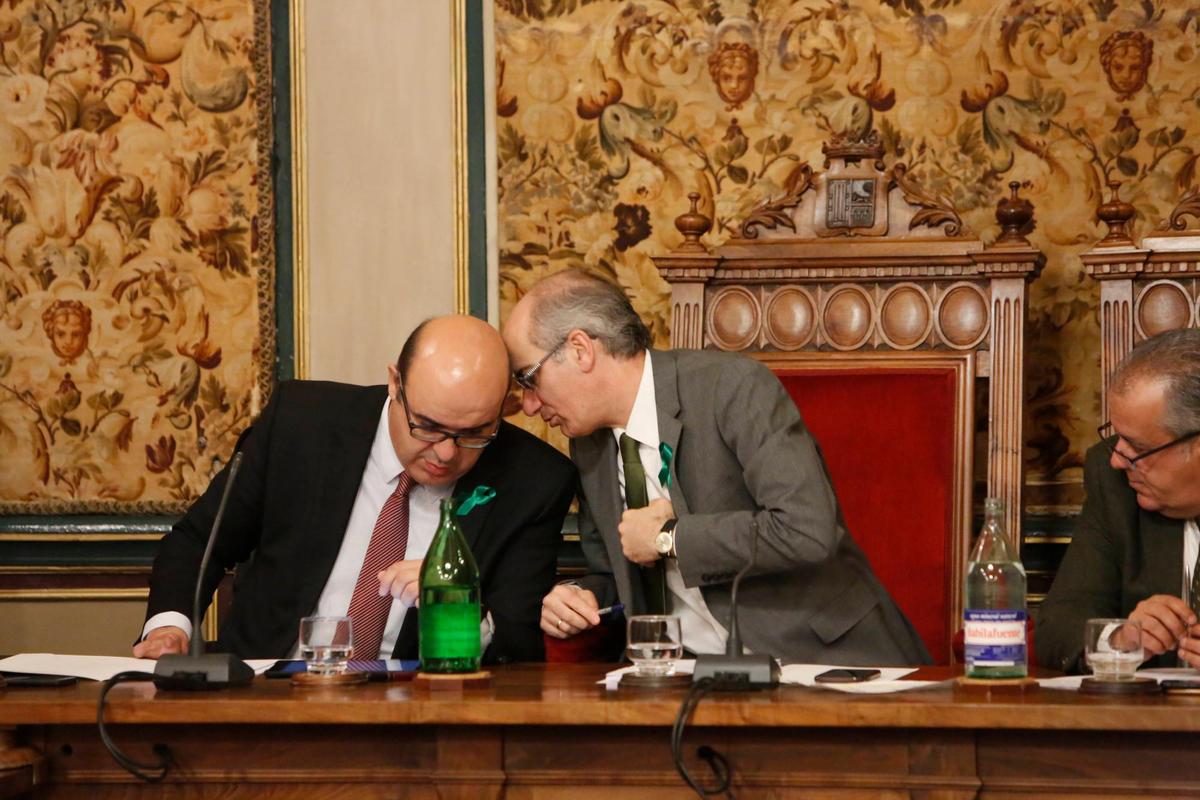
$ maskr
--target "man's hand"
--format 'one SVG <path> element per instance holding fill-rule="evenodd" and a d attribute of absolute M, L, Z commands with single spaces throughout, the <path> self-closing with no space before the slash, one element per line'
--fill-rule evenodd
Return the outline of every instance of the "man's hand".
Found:
<path fill-rule="evenodd" d="M 570 584 L 559 584 L 543 599 L 540 626 L 545 633 L 560 639 L 564 639 L 600 624 L 599 608 L 597 600 L 593 592 Z"/>
<path fill-rule="evenodd" d="M 1189 626 L 1197 622 L 1196 616 L 1180 598 L 1172 595 L 1154 595 L 1138 603 L 1129 618 L 1140 623 L 1142 631 L 1142 643 L 1147 658 L 1165 653 L 1175 649 L 1185 635 Z"/>
<path fill-rule="evenodd" d="M 623 553 L 627 559 L 642 566 L 651 566 L 661 557 L 654 547 L 654 540 L 665 522 L 674 516 L 673 506 L 668 499 L 658 499 L 643 508 L 626 510 L 618 527 Z"/>
<path fill-rule="evenodd" d="M 183 629 L 175 626 L 164 626 L 153 630 L 140 642 L 133 646 L 133 657 L 138 658 L 156 659 L 164 655 L 173 654 L 182 654 L 188 652 L 189 638 Z"/>
<path fill-rule="evenodd" d="M 1180 661 L 1196 669 L 1200 669 L 1200 623 L 1189 626 L 1187 634 L 1180 640 L 1177 653 Z"/>
<path fill-rule="evenodd" d="M 393 563 L 390 567 L 378 573 L 380 583 L 379 596 L 385 596 L 389 594 L 409 607 L 417 605 L 419 598 L 419 575 L 422 562 L 417 560 L 406 560 Z"/>

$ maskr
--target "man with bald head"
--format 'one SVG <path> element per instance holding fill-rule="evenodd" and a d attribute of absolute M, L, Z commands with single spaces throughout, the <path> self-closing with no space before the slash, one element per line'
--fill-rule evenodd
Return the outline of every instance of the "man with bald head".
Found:
<path fill-rule="evenodd" d="M 284 658 L 297 653 L 298 620 L 308 615 L 351 615 L 356 631 L 355 658 L 417 657 L 416 597 L 419 566 L 436 530 L 442 498 L 496 494 L 458 518 L 480 569 L 485 616 L 481 623 L 485 663 L 538 660 L 544 656 L 539 623 L 541 598 L 553 584 L 562 522 L 574 492 L 575 470 L 555 449 L 500 419 L 509 381 L 506 349 L 496 329 L 470 316 L 449 316 L 428 320 L 410 334 L 395 365 L 388 366 L 388 385 L 365 387 L 314 381 L 282 382 L 258 419 L 243 433 L 238 445 L 244 456 L 203 583 L 203 597 L 210 597 L 227 569 L 237 566 L 234 600 L 220 624 L 219 649 L 247 658 Z M 189 617 L 199 564 L 227 478 L 226 468 L 163 539 L 153 569 L 146 623 L 133 655 L 150 658 L 186 650 L 192 632 Z"/>

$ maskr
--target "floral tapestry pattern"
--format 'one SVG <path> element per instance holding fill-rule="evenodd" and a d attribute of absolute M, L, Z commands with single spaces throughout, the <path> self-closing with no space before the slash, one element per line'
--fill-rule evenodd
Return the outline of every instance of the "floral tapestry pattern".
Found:
<path fill-rule="evenodd" d="M 259 410 L 271 386 L 274 338 L 268 6 L 266 0 L 0 0 L 0 513 L 177 512 L 197 496 L 232 451 L 237 435 Z"/>
<path fill-rule="evenodd" d="M 1106 233 L 1094 212 L 1118 180 L 1121 198 L 1135 205 L 1134 238 L 1157 227 L 1195 184 L 1200 130 L 1200 10 L 1164 0 L 884 0 L 873 2 L 807 0 L 496 0 L 501 316 L 539 278 L 569 266 L 583 267 L 618 281 L 663 347 L 669 345 L 669 290 L 650 260 L 681 243 L 672 220 L 688 208 L 687 193 L 696 192 L 715 225 L 704 241 L 711 246 L 734 236 L 740 219 L 762 200 L 781 196 L 798 164 L 822 165 L 821 144 L 835 133 L 880 133 L 892 162 L 903 158 L 913 179 L 953 204 L 972 231 L 989 243 L 999 232 L 992 212 L 1009 181 L 1019 181 L 1036 208 L 1037 228 L 1029 238 L 1048 255 L 1045 270 L 1031 288 L 1027 460 L 1035 505 L 1070 506 L 1080 501 L 1081 463 L 1099 422 L 1098 290 L 1078 258 Z M 562 438 L 535 419 L 519 423 L 561 446 Z"/>

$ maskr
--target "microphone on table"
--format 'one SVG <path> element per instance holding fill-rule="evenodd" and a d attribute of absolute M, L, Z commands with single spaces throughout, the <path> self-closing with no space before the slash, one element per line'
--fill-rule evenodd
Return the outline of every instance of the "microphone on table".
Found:
<path fill-rule="evenodd" d="M 172 654 L 159 657 L 154 672 L 155 687 L 165 689 L 206 690 L 248 685 L 254 677 L 254 669 L 232 654 L 205 654 L 200 627 L 203 619 L 201 602 L 202 586 L 218 532 L 235 479 L 242 462 L 243 454 L 239 451 L 232 457 L 226 482 L 201 561 L 195 589 L 192 618 L 192 632 L 188 654 Z"/>
<path fill-rule="evenodd" d="M 730 614 L 731 618 L 725 654 L 697 654 L 693 677 L 694 684 L 706 678 L 712 678 L 717 690 L 738 690 L 768 688 L 779 685 L 780 668 L 776 659 L 767 654 L 747 654 L 743 652 L 738 626 L 738 588 L 742 579 L 755 565 L 759 532 L 758 521 L 754 520 L 750 560 L 736 575 L 731 588 Z"/>

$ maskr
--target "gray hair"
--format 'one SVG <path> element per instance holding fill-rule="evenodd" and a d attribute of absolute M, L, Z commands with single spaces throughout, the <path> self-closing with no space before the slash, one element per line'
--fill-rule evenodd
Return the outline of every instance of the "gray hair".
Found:
<path fill-rule="evenodd" d="M 631 358 L 651 347 L 651 335 L 621 289 L 610 282 L 577 269 L 570 269 L 551 276 L 535 287 L 530 317 L 529 337 L 531 342 L 548 351 L 560 344 L 572 330 L 581 330 L 600 342 L 611 355 L 619 359 Z"/>
<path fill-rule="evenodd" d="M 1132 384 L 1144 380 L 1158 380 L 1165 384 L 1166 409 L 1162 425 L 1171 436 L 1182 436 L 1200 429 L 1200 329 L 1191 328 L 1165 332 L 1145 340 L 1137 345 L 1115 368 L 1110 381 L 1109 394 L 1122 393 Z"/>

